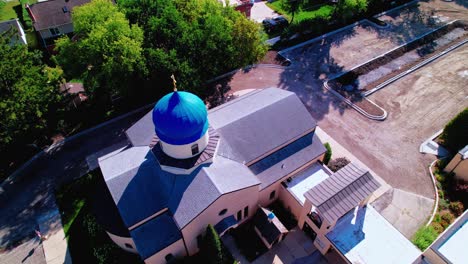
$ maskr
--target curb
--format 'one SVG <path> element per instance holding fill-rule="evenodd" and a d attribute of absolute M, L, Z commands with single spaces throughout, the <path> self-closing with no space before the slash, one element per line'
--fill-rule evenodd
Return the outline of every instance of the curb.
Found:
<path fill-rule="evenodd" d="M 462 46 L 468 42 L 468 38 L 466 39 L 461 41 L 449 47 L 443 51 L 415 65 L 406 71 L 403 72 L 387 80 L 370 90 L 362 94 L 365 98 L 366 97 L 376 92 L 390 84 L 419 69 L 439 58 L 458 48 Z M 457 21 L 452 21 L 455 22 Z"/>
<path fill-rule="evenodd" d="M 370 100 L 364 97 L 363 96 L 363 100 L 366 100 L 375 106 L 383 111 L 383 115 L 380 116 L 372 115 L 368 113 L 358 106 L 349 100 L 344 97 L 340 94 L 328 86 L 328 80 L 326 80 L 323 84 L 323 85 L 326 89 L 326 90 L 331 92 L 340 99 L 349 105 L 357 111 L 366 117 L 370 119 L 378 121 L 382 121 L 386 119 L 388 115 L 387 111 Z"/>
<path fill-rule="evenodd" d="M 295 49 L 309 44 L 340 32 L 352 27 L 362 24 L 367 24 L 374 27 L 375 23 L 373 23 L 367 19 L 363 19 L 349 25 L 335 30 L 314 38 L 298 44 L 284 49 L 278 52 L 281 55 L 288 59 L 290 59 L 283 55 L 283 53 L 285 53 Z M 416 0 L 402 5 L 380 13 L 373 16 L 375 18 L 379 17 L 393 11 L 415 4 L 419 3 L 419 0 Z"/>
<path fill-rule="evenodd" d="M 432 172 L 432 168 L 434 165 L 439 159 L 435 159 L 429 166 L 429 170 L 435 193 L 435 202 L 433 211 L 431 216 L 429 220 L 426 224 L 426 226 L 429 226 L 433 220 L 437 211 L 439 200 L 438 190 L 437 187 L 436 180 Z"/>

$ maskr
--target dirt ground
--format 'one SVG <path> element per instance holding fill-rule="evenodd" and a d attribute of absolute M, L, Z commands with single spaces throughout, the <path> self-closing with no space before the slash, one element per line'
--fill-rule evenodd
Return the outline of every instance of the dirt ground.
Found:
<path fill-rule="evenodd" d="M 288 57 L 292 60 L 293 64 L 285 69 L 264 68 L 260 67 L 246 72 L 240 72 L 235 75 L 230 83 L 232 91 L 255 88 L 277 87 L 295 92 L 307 106 L 312 116 L 317 120 L 320 127 L 392 186 L 404 190 L 433 199 L 434 191 L 428 172 L 428 166 L 435 156 L 419 154 L 419 145 L 427 138 L 439 130 L 456 114 L 467 105 L 468 71 L 467 67 L 468 55 L 466 45 L 413 73 L 369 97 L 383 106 L 389 113 L 388 119 L 382 122 L 369 120 L 339 100 L 333 95 L 323 89 L 321 77 L 357 65 L 381 54 L 390 48 L 400 45 L 402 37 L 407 40 L 429 31 L 430 27 L 420 26 L 425 22 L 414 15 L 403 10 L 400 18 L 397 11 L 390 16 L 397 24 L 379 33 L 374 30 L 368 30 L 364 28 L 352 29 L 348 35 L 344 32 L 337 36 L 332 36 L 319 43 L 287 52 Z M 432 12 L 430 8 L 436 8 L 434 15 L 443 14 L 449 20 L 467 16 L 466 1 L 444 2 L 438 0 L 420 3 L 418 13 Z"/>

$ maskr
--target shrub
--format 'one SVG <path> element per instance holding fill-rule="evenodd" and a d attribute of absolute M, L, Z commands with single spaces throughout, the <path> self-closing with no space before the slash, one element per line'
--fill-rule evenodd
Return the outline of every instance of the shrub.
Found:
<path fill-rule="evenodd" d="M 327 141 L 324 145 L 326 149 L 326 152 L 324 156 L 324 161 L 323 159 L 324 164 L 328 164 L 331 158 L 332 154 L 331 146 L 330 146 L 328 142 Z"/>
<path fill-rule="evenodd" d="M 444 145 L 448 147 L 452 152 L 456 152 L 468 144 L 468 137 L 465 135 L 468 135 L 468 126 L 465 124 L 468 124 L 468 108 L 466 108 L 449 122 L 445 127 L 440 137 L 444 143 Z"/>
<path fill-rule="evenodd" d="M 440 223 L 443 228 L 446 229 L 450 224 L 444 220 L 443 219 Z"/>
<path fill-rule="evenodd" d="M 417 231 L 413 237 L 412 241 L 417 247 L 423 251 L 437 238 L 438 234 L 434 228 L 435 227 L 429 226 L 423 226 Z"/>
<path fill-rule="evenodd" d="M 452 213 L 448 212 L 445 212 L 441 214 L 441 219 L 449 224 L 452 223 L 455 218 L 455 217 Z"/>
<path fill-rule="evenodd" d="M 346 166 L 346 165 L 350 163 L 350 162 L 347 158 L 343 157 L 339 157 L 341 158 L 337 158 L 329 162 L 328 167 L 334 172 L 335 172 Z"/>
<path fill-rule="evenodd" d="M 441 222 L 441 218 L 440 214 L 436 213 L 433 220 L 434 222 L 439 223 Z"/>
<path fill-rule="evenodd" d="M 444 199 L 440 199 L 439 202 L 439 210 L 444 210 L 448 209 L 449 203 L 448 201 Z"/>
<path fill-rule="evenodd" d="M 439 198 L 443 200 L 444 198 L 444 191 L 442 189 L 438 189 L 438 194 Z"/>
<path fill-rule="evenodd" d="M 443 171 L 443 170 L 447 165 L 451 159 L 447 158 L 442 158 L 444 159 L 439 159 L 436 164 L 437 167 L 439 171 Z"/>
<path fill-rule="evenodd" d="M 26 9 L 26 3 L 27 5 L 29 1 L 27 0 L 20 0 L 22 11 L 22 15 L 21 13 L 23 24 L 25 29 L 29 29 L 32 28 L 32 21 L 27 10 Z"/>
<path fill-rule="evenodd" d="M 431 225 L 438 234 L 442 233 L 444 231 L 444 227 L 439 223 L 435 222 L 432 222 Z"/>
<path fill-rule="evenodd" d="M 449 204 L 449 208 L 455 216 L 459 216 L 464 212 L 464 208 L 463 204 L 459 201 L 455 201 L 457 202 L 452 202 Z"/>

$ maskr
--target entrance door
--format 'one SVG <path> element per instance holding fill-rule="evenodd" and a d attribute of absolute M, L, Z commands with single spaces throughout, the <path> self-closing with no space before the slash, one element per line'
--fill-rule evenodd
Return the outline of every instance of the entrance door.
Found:
<path fill-rule="evenodd" d="M 314 241 L 317 235 L 307 223 L 304 223 L 303 230 L 307 236 L 308 235 L 312 240 L 313 241 Z"/>

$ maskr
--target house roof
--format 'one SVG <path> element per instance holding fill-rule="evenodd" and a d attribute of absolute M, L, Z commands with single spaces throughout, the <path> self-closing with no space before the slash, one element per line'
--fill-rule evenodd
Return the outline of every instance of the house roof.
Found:
<path fill-rule="evenodd" d="M 85 92 L 84 86 L 82 83 L 72 82 L 68 82 L 61 85 L 60 86 L 59 90 L 64 93 L 75 94 L 81 93 Z"/>
<path fill-rule="evenodd" d="M 332 223 L 355 207 L 364 199 L 381 186 L 372 175 L 368 171 L 363 169 L 352 163 L 350 163 L 308 191 L 303 195 L 315 205 L 317 213 L 331 223 Z"/>
<path fill-rule="evenodd" d="M 74 7 L 82 5 L 87 3 L 92 0 L 50 0 L 43 2 L 39 2 L 29 6 L 32 17 L 34 27 L 36 31 L 50 28 L 72 23 L 71 13 Z M 64 7 L 68 11 L 66 12 L 64 11 Z"/>
<path fill-rule="evenodd" d="M 182 238 L 181 234 L 178 227 L 170 214 L 166 212 L 163 214 L 156 217 L 132 230 L 131 233 L 133 240 L 140 255 L 144 259 L 146 259 Z"/>
<path fill-rule="evenodd" d="M 218 150 L 219 154 L 227 158 L 243 163 L 248 163 L 289 142 L 300 137 L 307 132 L 312 131 L 316 126 L 316 122 L 311 116 L 303 104 L 294 93 L 275 88 L 269 88 L 252 92 L 225 104 L 211 110 L 208 117 L 211 126 L 216 129 L 224 140 L 220 145 Z"/>
<path fill-rule="evenodd" d="M 27 44 L 23 29 L 22 29 L 21 25 L 18 20 L 19 19 L 10 19 L 12 20 L 2 21 L 0 23 L 0 35 L 1 35 L 6 32 L 14 29 L 14 33 L 11 38 L 10 43 L 13 44 L 21 43 L 23 44 Z"/>
<path fill-rule="evenodd" d="M 253 218 L 253 222 L 262 235 L 268 242 L 270 245 L 283 233 L 287 233 L 288 231 L 275 215 L 271 222 L 268 217 L 269 214 L 272 214 L 272 212 L 264 208 L 260 207 L 256 212 Z"/>

